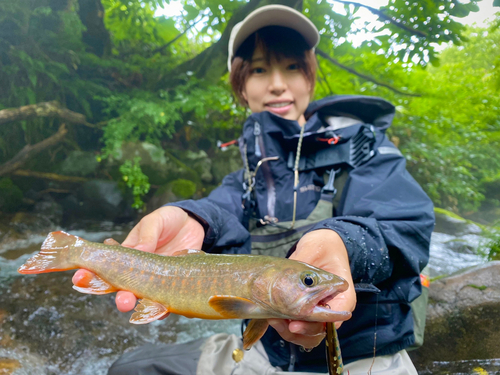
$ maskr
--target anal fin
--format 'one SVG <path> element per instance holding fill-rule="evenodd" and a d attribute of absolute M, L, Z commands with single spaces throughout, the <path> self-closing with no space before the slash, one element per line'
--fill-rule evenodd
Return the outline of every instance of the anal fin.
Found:
<path fill-rule="evenodd" d="M 135 311 L 132 315 L 130 319 L 130 323 L 137 324 L 146 324 L 159 319 L 166 317 L 169 313 L 168 309 L 163 305 L 157 302 L 144 298 L 139 300 L 139 304 L 135 307 Z"/>
<path fill-rule="evenodd" d="M 243 334 L 243 348 L 246 350 L 250 349 L 265 333 L 267 330 L 269 325 L 266 319 L 252 319 L 247 326 Z"/>
<path fill-rule="evenodd" d="M 78 280 L 78 285 L 73 285 L 74 289 L 82 293 L 100 295 L 112 293 L 119 290 L 98 276 L 89 272 L 87 272 L 85 277 Z"/>

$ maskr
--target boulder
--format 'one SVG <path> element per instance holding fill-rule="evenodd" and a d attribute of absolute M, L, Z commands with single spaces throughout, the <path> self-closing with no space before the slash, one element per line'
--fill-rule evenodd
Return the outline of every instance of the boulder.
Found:
<path fill-rule="evenodd" d="M 451 276 L 437 280 L 431 283 L 429 294 L 424 345 L 417 350 L 409 352 L 418 370 L 426 367 L 437 361 L 461 361 L 500 358 L 500 350 L 498 330 L 500 326 L 500 276 L 500 261 L 494 261 L 483 265 L 464 270 Z"/>
<path fill-rule="evenodd" d="M 83 177 L 88 176 L 96 172 L 99 166 L 99 162 L 98 162 L 94 153 L 84 151 L 77 150 L 73 151 L 65 158 L 60 167 L 60 172 L 62 175 L 79 176 Z"/>
<path fill-rule="evenodd" d="M 64 222 L 75 220 L 87 219 L 96 220 L 125 221 L 133 219 L 135 213 L 131 207 L 131 198 L 118 183 L 114 181 L 98 180 L 89 180 L 81 185 L 74 194 L 68 196 L 61 202 L 64 210 Z"/>

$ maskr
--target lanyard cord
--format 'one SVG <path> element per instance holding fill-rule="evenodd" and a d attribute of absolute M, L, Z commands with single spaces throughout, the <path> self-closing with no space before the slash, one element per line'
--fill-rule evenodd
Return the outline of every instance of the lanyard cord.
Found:
<path fill-rule="evenodd" d="M 299 166 L 300 156 L 305 125 L 305 123 L 301 128 L 298 144 L 296 153 L 296 157 L 294 167 L 294 197 L 293 212 L 292 223 L 290 229 L 293 229 L 295 224 L 296 215 L 297 197 L 297 190 L 299 182 Z"/>

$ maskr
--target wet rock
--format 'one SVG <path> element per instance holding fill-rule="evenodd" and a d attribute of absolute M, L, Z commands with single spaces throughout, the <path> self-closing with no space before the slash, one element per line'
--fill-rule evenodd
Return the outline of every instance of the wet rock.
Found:
<path fill-rule="evenodd" d="M 239 148 L 235 146 L 236 147 L 230 147 L 225 151 L 217 151 L 213 159 L 212 167 L 212 171 L 214 178 L 217 183 L 220 183 L 225 176 L 244 167 L 243 164 Z"/>
<path fill-rule="evenodd" d="M 443 209 L 435 208 L 436 225 L 434 231 L 441 233 L 449 234 L 457 236 L 461 236 L 469 234 L 482 234 L 482 229 L 478 225 L 471 221 L 463 218 L 449 211 Z"/>
<path fill-rule="evenodd" d="M 212 162 L 205 151 L 201 150 L 197 152 L 194 152 L 187 150 L 185 156 L 188 161 L 190 165 L 195 170 L 202 182 L 209 183 L 213 180 L 213 176 L 211 172 Z"/>
<path fill-rule="evenodd" d="M 432 282 L 429 295 L 424 346 L 410 353 L 418 369 L 428 368 L 434 361 L 455 361 L 500 358 L 500 348 L 498 334 L 498 327 L 500 327 L 500 267 L 500 261 L 496 261 L 462 271 L 457 274 Z"/>
<path fill-rule="evenodd" d="M 49 199 L 45 199 L 36 203 L 33 209 L 33 213 L 36 214 L 41 215 L 47 219 L 55 225 L 60 225 L 62 221 L 63 215 L 63 209 L 61 205 L 53 200 Z"/>

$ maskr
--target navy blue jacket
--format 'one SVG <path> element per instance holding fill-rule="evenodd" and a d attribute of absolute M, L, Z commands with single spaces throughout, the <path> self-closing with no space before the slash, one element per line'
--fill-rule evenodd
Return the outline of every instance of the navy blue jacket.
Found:
<path fill-rule="evenodd" d="M 342 193 L 336 216 L 318 223 L 312 230 L 327 228 L 334 230 L 342 237 L 347 249 L 354 282 L 375 285 L 381 293 L 359 292 L 357 305 L 351 319 L 343 324 L 338 332 L 345 363 L 372 356 L 374 349 L 374 333 L 376 328 L 376 355 L 392 354 L 413 344 L 413 320 L 409 303 L 421 294 L 420 273 L 428 262 L 430 239 L 434 224 L 433 204 L 405 168 L 405 159 L 384 134 L 394 117 L 394 105 L 379 98 L 359 96 L 333 96 L 310 104 L 307 111 L 302 154 L 307 155 L 326 145 L 317 138 L 325 138 L 325 116 L 354 116 L 373 126 L 375 133 L 374 156 L 365 163 L 351 170 Z M 261 157 L 280 156 L 279 160 L 268 162 L 257 173 L 255 191 L 257 217 L 271 216 L 283 221 L 291 221 L 293 205 L 293 171 L 287 164 L 290 152 L 295 153 L 301 127 L 296 122 L 284 119 L 269 112 L 253 113 L 244 124 L 240 145 L 246 143 L 248 162 L 252 171 Z M 245 192 L 243 185 L 244 168 L 225 177 L 221 185 L 206 198 L 195 201 L 191 200 L 173 203 L 192 214 L 205 228 L 204 251 L 217 253 L 251 253 L 251 237 L 243 222 L 242 196 Z M 326 372 L 325 350 L 323 345 L 308 353 L 300 352 L 294 345 L 284 344 L 274 329 L 269 329 L 262 341 L 273 365 L 288 369 L 292 358 L 295 371 Z M 311 170 L 301 172 L 297 202 L 297 220 L 306 218 L 315 207 L 321 195 L 320 189 L 324 184 L 324 171 Z M 334 131 L 344 141 L 349 140 L 364 125 L 360 123 Z M 263 144 L 256 146 L 256 122 L 261 130 Z"/>

